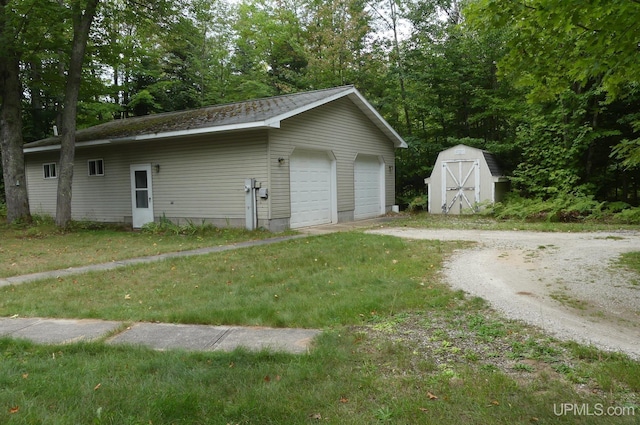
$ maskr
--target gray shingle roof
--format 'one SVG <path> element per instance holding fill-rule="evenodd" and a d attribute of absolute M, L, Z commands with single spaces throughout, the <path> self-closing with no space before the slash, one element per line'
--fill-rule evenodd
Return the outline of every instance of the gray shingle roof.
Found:
<path fill-rule="evenodd" d="M 489 169 L 492 176 L 499 177 L 504 175 L 498 162 L 497 158 L 491 153 L 483 150 L 482 152 Z"/>
<path fill-rule="evenodd" d="M 233 103 L 211 106 L 193 110 L 156 114 L 113 121 L 76 131 L 76 143 L 96 141 L 125 141 L 131 138 L 157 138 L 168 137 L 187 131 L 213 132 L 246 128 L 278 127 L 281 120 L 344 96 L 349 96 L 372 121 L 399 147 L 406 147 L 405 142 L 364 99 L 353 86 L 343 86 L 334 88 L 305 92 Z M 43 147 L 56 146 L 60 144 L 60 137 L 52 137 L 25 144 L 24 149 L 28 151 Z"/>

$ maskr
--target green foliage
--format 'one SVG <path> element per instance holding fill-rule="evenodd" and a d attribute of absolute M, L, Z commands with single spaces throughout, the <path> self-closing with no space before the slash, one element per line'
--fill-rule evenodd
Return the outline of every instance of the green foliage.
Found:
<path fill-rule="evenodd" d="M 524 220 L 562 222 L 576 222 L 591 218 L 601 217 L 605 203 L 596 201 L 592 196 L 588 196 L 577 194 L 560 194 L 556 197 L 544 199 L 538 198 L 523 198 L 515 194 L 511 194 L 504 202 L 493 205 L 492 213 L 499 219 L 512 218 Z"/>
<path fill-rule="evenodd" d="M 422 195 L 424 196 L 419 196 L 415 198 L 408 204 L 407 209 L 410 212 L 426 211 L 428 207 L 428 200 L 427 196 Z"/>
<path fill-rule="evenodd" d="M 145 115 L 161 110 L 162 106 L 156 102 L 154 96 L 147 89 L 143 89 L 132 96 L 131 101 L 127 105 L 128 108 L 133 111 L 134 114 L 138 116 Z"/>
<path fill-rule="evenodd" d="M 618 222 L 622 224 L 640 224 L 640 208 L 636 207 L 637 208 L 630 208 L 624 209 L 619 212 L 615 213 L 613 217 L 613 221 Z"/>
<path fill-rule="evenodd" d="M 158 222 L 150 222 L 143 225 L 141 231 L 147 233 L 155 235 L 169 234 L 176 235 L 187 235 L 191 236 L 196 235 L 202 235 L 213 232 L 217 229 L 211 224 L 204 222 L 198 226 L 188 219 L 186 224 L 178 225 L 180 224 L 175 224 L 163 214 L 163 215 Z"/>
<path fill-rule="evenodd" d="M 615 167 L 605 161 L 611 156 L 611 149 L 616 145 L 612 156 L 628 167 L 639 164 L 638 139 L 637 89 L 640 66 L 637 60 L 637 31 L 640 27 L 640 9 L 635 1 L 595 1 L 585 8 L 580 0 L 536 0 L 528 2 L 514 2 L 510 0 L 474 0 L 469 3 L 466 13 L 471 29 L 481 32 L 502 30 L 510 34 L 505 40 L 505 53 L 498 61 L 499 75 L 528 91 L 528 101 L 543 105 L 562 104 L 566 114 L 561 120 L 554 116 L 554 110 L 543 112 L 548 130 L 545 135 L 533 128 L 538 124 L 529 125 L 531 132 L 523 138 L 543 136 L 541 151 L 549 150 L 551 142 L 570 151 L 564 162 L 551 165 L 546 169 L 538 169 L 541 174 L 552 174 L 550 183 L 534 182 L 534 195 L 543 195 L 539 192 L 548 187 L 566 193 L 566 188 L 555 185 L 564 181 L 564 186 L 587 183 L 596 185 L 586 190 L 604 200 L 613 192 L 605 187 L 614 180 L 609 171 Z M 583 99 L 565 104 L 569 92 Z M 583 145 L 581 158 L 575 156 L 576 145 Z M 591 161 L 601 159 L 595 170 L 591 168 Z M 582 165 L 576 165 L 575 161 L 582 159 Z M 525 151 L 524 161 L 529 159 Z"/>
<path fill-rule="evenodd" d="M 510 0 L 477 0 L 471 2 L 467 14 L 476 29 L 483 31 L 497 27 L 510 29 L 507 53 L 500 63 L 503 74 L 516 74 L 521 82 L 531 87 L 531 95 L 536 98 L 549 100 L 575 82 L 585 87 L 590 81 L 597 80 L 610 99 L 625 95 L 623 88 L 630 82 L 636 83 L 640 68 L 637 59 L 637 33 L 640 23 L 640 9 L 634 1 L 594 1 L 586 8 L 581 0 L 536 0 L 528 2 L 514 2 Z"/>

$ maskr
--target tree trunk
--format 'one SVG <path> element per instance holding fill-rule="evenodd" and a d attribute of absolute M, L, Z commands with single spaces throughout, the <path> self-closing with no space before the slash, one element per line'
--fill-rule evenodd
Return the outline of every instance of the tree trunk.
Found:
<path fill-rule="evenodd" d="M 73 15 L 73 27 L 74 32 L 65 92 L 64 108 L 62 116 L 61 129 L 61 147 L 59 167 L 60 171 L 58 178 L 56 218 L 56 225 L 64 229 L 69 225 L 71 218 L 72 183 L 73 178 L 75 151 L 77 105 L 82 74 L 82 67 L 90 28 L 98 6 L 99 0 L 89 0 L 84 11 L 77 5 L 74 6 Z"/>
<path fill-rule="evenodd" d="M 389 1 L 391 16 L 392 28 L 394 40 L 393 41 L 393 47 L 395 54 L 395 60 L 398 71 L 400 90 L 406 125 L 407 134 L 412 135 L 412 128 L 410 115 L 405 87 L 404 70 L 404 65 L 402 61 L 398 35 L 397 21 L 398 19 L 396 7 L 394 0 Z"/>
<path fill-rule="evenodd" d="M 7 208 L 7 221 L 10 223 L 16 220 L 24 220 L 31 221 L 25 175 L 24 156 L 22 148 L 23 143 L 22 132 L 22 110 L 21 97 L 22 89 L 19 77 L 19 54 L 9 46 L 4 46 L 4 51 L 0 60 L 0 98 L 2 102 L 0 109 L 0 151 L 2 159 L 2 167 Z M 0 1 L 0 36 L 5 35 L 5 12 L 6 1 Z"/>

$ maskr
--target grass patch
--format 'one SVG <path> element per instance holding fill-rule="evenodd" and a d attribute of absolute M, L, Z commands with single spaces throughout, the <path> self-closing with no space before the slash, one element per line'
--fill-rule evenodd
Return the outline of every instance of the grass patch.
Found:
<path fill-rule="evenodd" d="M 59 346 L 39 346 L 25 342 L 0 339 L 0 423 L 13 424 L 47 423 L 52 424 L 84 423 L 89 424 L 263 424 L 267 423 L 306 424 L 448 423 L 491 424 L 533 423 L 634 424 L 638 418 L 630 415 L 610 417 L 555 415 L 554 404 L 571 403 L 610 406 L 626 406 L 638 412 L 637 390 L 640 383 L 640 366 L 622 356 L 606 354 L 592 349 L 578 357 L 571 347 L 543 337 L 517 323 L 503 322 L 509 332 L 489 340 L 473 332 L 466 316 L 478 314 L 473 304 L 459 297 L 448 308 L 404 313 L 401 320 L 394 320 L 395 333 L 373 330 L 381 321 L 350 327 L 338 327 L 324 332 L 309 355 L 300 356 L 266 352 L 252 353 L 241 350 L 230 353 L 189 353 L 178 351 L 158 352 L 140 348 L 88 343 Z M 541 350 L 554 352 L 553 357 L 532 362 L 526 353 L 516 360 L 508 360 L 506 347 L 520 339 L 536 352 Z M 440 329 L 453 346 L 465 344 L 479 359 L 470 363 L 462 351 L 440 350 L 441 343 L 432 344 L 430 335 Z M 501 320 L 490 311 L 483 310 L 489 323 Z"/>
<path fill-rule="evenodd" d="M 626 253 L 623 253 L 620 257 L 618 264 L 624 267 L 637 273 L 640 273 L 640 252 L 630 252 Z"/>
<path fill-rule="evenodd" d="M 0 278 L 91 264 L 106 263 L 134 257 L 139 257 L 227 244 L 249 240 L 273 237 L 273 233 L 262 231 L 247 231 L 243 229 L 188 226 L 178 227 L 179 232 L 172 228 L 155 227 L 145 232 L 134 232 L 127 228 L 90 223 L 74 223 L 69 230 L 63 232 L 56 228 L 53 222 L 45 218 L 35 218 L 33 225 L 0 225 Z"/>
<path fill-rule="evenodd" d="M 632 272 L 635 276 L 627 281 L 630 286 L 634 288 L 640 288 L 640 252 L 626 252 L 628 253 L 623 253 L 615 264 L 615 266 L 623 268 Z"/>
<path fill-rule="evenodd" d="M 263 325 L 281 327 L 320 327 L 357 323 L 375 316 L 389 314 L 421 306 L 426 301 L 446 305 L 450 296 L 447 288 L 437 283 L 436 272 L 444 255 L 462 244 L 433 241 L 412 241 L 353 232 L 286 241 L 281 243 L 201 256 L 175 259 L 155 263 L 42 281 L 0 289 L 0 315 L 90 318 L 130 321 L 154 321 L 178 323 Z"/>

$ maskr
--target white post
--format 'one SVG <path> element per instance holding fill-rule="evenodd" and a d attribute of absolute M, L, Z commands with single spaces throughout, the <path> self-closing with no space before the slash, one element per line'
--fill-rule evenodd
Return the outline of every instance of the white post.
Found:
<path fill-rule="evenodd" d="M 245 225 L 248 230 L 255 230 L 257 227 L 256 202 L 256 198 L 255 194 L 256 188 L 256 183 L 255 179 L 245 179 L 244 189 L 245 191 Z"/>

